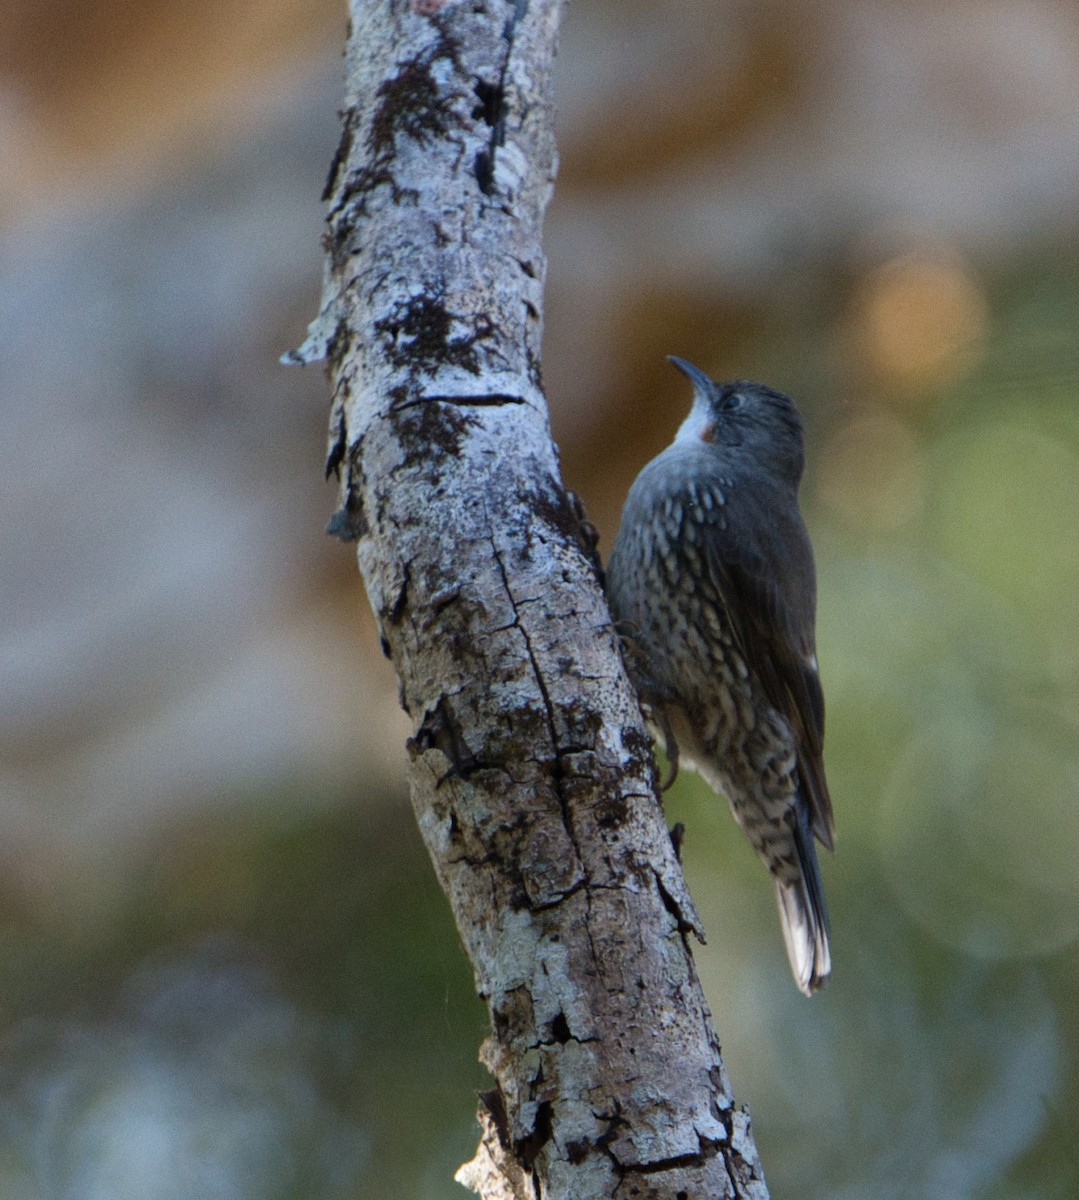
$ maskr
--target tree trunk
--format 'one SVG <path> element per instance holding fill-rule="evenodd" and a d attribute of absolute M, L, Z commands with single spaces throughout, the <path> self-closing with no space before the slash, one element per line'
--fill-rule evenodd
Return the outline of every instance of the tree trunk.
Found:
<path fill-rule="evenodd" d="M 340 476 L 342 501 L 330 531 L 357 544 L 360 569 L 415 732 L 408 744 L 410 787 L 417 820 L 450 903 L 492 1024 L 481 1054 L 496 1083 L 483 1098 L 481 1147 L 457 1178 L 484 1197 L 768 1197 L 746 1115 L 735 1107 L 686 938 L 700 929 L 660 808 L 650 740 L 620 657 L 584 523 L 563 489 L 538 368 L 545 264 L 539 234 L 555 171 L 551 85 L 561 0 L 353 0 L 343 137 L 328 179 L 327 263 L 322 311 L 294 362 L 327 358 L 333 393 L 328 468 Z"/>

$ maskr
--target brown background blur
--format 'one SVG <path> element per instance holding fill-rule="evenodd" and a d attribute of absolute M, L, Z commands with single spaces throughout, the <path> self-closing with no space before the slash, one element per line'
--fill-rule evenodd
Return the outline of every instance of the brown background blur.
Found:
<path fill-rule="evenodd" d="M 449 1177 L 474 1144 L 475 1051 L 485 1023 L 401 790 L 404 725 L 349 551 L 321 534 L 336 497 L 321 479 L 328 397 L 321 373 L 278 366 L 316 312 L 321 268 L 319 192 L 336 142 L 345 10 L 329 0 L 6 0 L 0 18 L 0 1056 L 0 1199 L 464 1196 Z M 1070 1200 L 1079 1193 L 1079 1026 L 1079 4 L 1047 0 L 573 0 L 559 57 L 561 175 L 551 211 L 545 377 L 566 480 L 583 498 L 608 550 L 631 478 L 670 438 L 690 399 L 665 354 L 688 356 L 717 377 L 758 377 L 795 395 L 808 422 L 809 460 L 802 501 L 819 558 L 819 651 L 829 711 L 827 758 L 839 825 L 838 854 L 823 865 L 833 912 L 835 980 L 810 1004 L 789 984 L 770 888 L 723 807 L 691 777 L 668 796 L 669 819 L 687 822 L 686 865 L 711 938 L 699 959 L 738 1097 L 750 1104 L 774 1198 Z"/>

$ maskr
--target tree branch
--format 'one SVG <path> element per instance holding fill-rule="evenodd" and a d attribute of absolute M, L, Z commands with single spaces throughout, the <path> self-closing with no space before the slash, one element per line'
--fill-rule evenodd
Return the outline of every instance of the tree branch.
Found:
<path fill-rule="evenodd" d="M 538 370 L 545 261 L 539 234 L 554 175 L 551 81 L 561 0 L 353 0 L 344 132 L 328 181 L 327 263 L 322 313 L 293 362 L 328 357 L 333 396 L 328 468 L 340 475 L 342 501 L 330 531 L 357 544 L 360 569 L 415 732 L 408 743 L 410 787 L 417 820 L 452 908 L 493 1027 L 481 1053 L 496 1083 L 484 1099 L 482 1145 L 458 1178 L 485 1197 L 752 1197 L 768 1197 L 746 1115 L 735 1108 L 685 935 L 700 928 L 660 810 L 650 740 L 625 673 L 580 513 L 563 491 Z"/>

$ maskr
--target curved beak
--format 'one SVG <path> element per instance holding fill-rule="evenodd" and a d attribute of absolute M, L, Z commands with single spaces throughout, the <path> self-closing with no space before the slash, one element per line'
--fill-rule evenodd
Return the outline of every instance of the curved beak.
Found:
<path fill-rule="evenodd" d="M 707 374 L 686 360 L 673 356 L 668 356 L 666 360 L 674 366 L 690 379 L 696 390 L 707 394 L 714 385 L 713 382 Z"/>

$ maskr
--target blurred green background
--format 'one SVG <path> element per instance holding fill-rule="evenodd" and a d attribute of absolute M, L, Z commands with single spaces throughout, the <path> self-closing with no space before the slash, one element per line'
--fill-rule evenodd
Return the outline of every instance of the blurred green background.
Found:
<path fill-rule="evenodd" d="M 334 0 L 9 1 L 0 43 L 0 496 L 0 1197 L 4 1199 L 464 1197 L 451 1173 L 473 1151 L 484 1015 L 402 791 L 404 725 L 348 550 L 321 535 L 336 498 L 321 478 L 328 394 L 320 373 L 278 367 L 318 307 L 321 184 L 336 142 L 344 11 Z M 818 1200 L 1072 1200 L 1079 1188 L 1079 9 L 1045 2 L 574 0 L 559 61 L 561 178 L 550 216 L 546 380 L 567 483 L 581 494 L 608 550 L 628 483 L 669 440 L 690 399 L 665 354 L 688 356 L 718 377 L 758 377 L 795 395 L 807 420 L 809 463 L 802 496 L 819 563 L 819 654 L 828 707 L 826 755 L 840 837 L 824 869 L 833 918 L 835 973 L 827 991 L 807 1002 L 790 984 L 770 886 L 721 803 L 687 774 L 665 798 L 669 819 L 687 824 L 684 861 L 710 940 L 697 956 L 737 1095 L 750 1109 L 773 1196 Z"/>

